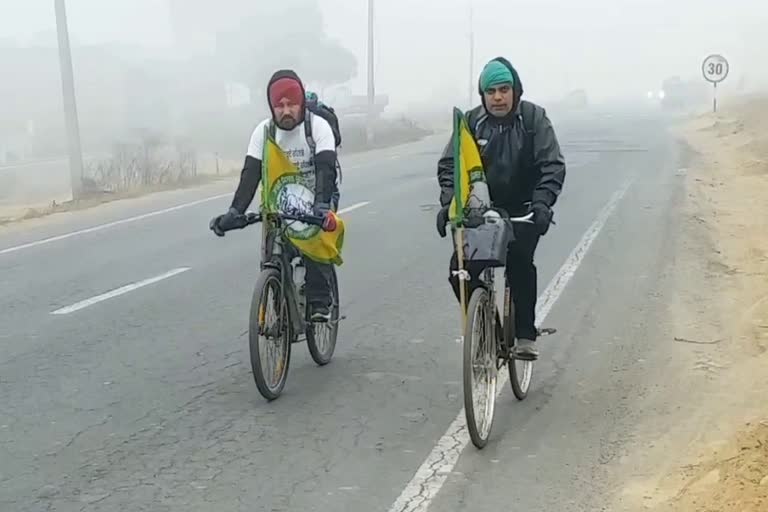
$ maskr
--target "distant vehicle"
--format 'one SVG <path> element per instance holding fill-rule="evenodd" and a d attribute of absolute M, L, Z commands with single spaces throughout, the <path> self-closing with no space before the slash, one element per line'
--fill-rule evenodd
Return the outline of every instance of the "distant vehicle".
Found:
<path fill-rule="evenodd" d="M 662 107 L 668 110 L 681 110 L 694 107 L 708 101 L 708 90 L 706 86 L 702 84 L 700 80 L 695 81 L 691 80 L 685 81 L 678 76 L 672 76 L 663 81 L 659 96 L 660 102 Z"/>
<path fill-rule="evenodd" d="M 661 104 L 664 108 L 675 110 L 684 108 L 686 103 L 686 96 L 685 85 L 679 76 L 667 78 L 662 84 L 660 96 Z"/>

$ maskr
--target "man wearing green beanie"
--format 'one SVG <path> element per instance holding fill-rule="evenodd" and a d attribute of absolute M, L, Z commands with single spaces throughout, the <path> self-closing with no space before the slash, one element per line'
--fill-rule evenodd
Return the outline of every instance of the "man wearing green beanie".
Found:
<path fill-rule="evenodd" d="M 543 107 L 522 99 L 523 87 L 518 72 L 507 59 L 498 57 L 485 64 L 477 83 L 482 104 L 466 113 L 467 121 L 481 152 L 490 199 L 493 206 L 503 209 L 511 216 L 521 216 L 533 212 L 533 224 L 514 224 L 515 241 L 508 248 L 506 272 L 514 300 L 516 341 L 515 354 L 519 359 L 536 360 L 539 354 L 535 347 L 538 331 L 535 325 L 535 312 L 537 296 L 537 270 L 533 259 L 540 237 L 547 233 L 553 217 L 552 209 L 561 193 L 566 173 L 566 165 L 553 127 Z M 453 144 L 449 142 L 438 163 L 438 179 L 441 190 L 441 209 L 437 217 L 437 228 L 440 236 L 445 237 L 449 206 L 454 194 L 453 173 Z M 455 250 L 450 263 L 450 283 L 458 300 L 459 296 L 458 280 L 452 273 L 459 267 Z M 477 284 L 478 272 L 470 266 L 469 295 Z"/>

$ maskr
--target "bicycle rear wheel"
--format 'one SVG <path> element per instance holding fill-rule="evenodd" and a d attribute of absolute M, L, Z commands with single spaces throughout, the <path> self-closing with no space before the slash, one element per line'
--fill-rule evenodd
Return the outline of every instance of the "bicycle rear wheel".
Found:
<path fill-rule="evenodd" d="M 467 322 L 464 334 L 463 361 L 463 377 L 465 413 L 470 438 L 475 446 L 481 449 L 488 443 L 494 418 L 497 381 L 497 342 L 495 334 L 495 316 L 488 314 L 495 309 L 495 304 L 489 304 L 490 299 L 487 290 L 481 287 L 473 291 L 467 309 Z"/>
<path fill-rule="evenodd" d="M 292 333 L 286 297 L 282 286 L 281 273 L 276 269 L 270 268 L 262 271 L 255 286 L 251 304 L 249 328 L 249 344 L 252 372 L 259 392 L 268 400 L 273 400 L 279 397 L 286 383 L 290 357 Z"/>
<path fill-rule="evenodd" d="M 326 323 L 308 323 L 306 334 L 308 348 L 311 356 L 317 365 L 322 366 L 327 365 L 331 360 L 334 353 L 337 339 L 340 314 L 338 282 L 335 267 L 332 266 L 330 287 L 331 291 L 331 305 L 330 309 L 331 319 Z M 309 305 L 307 308 L 307 318 L 309 318 Z"/>
<path fill-rule="evenodd" d="M 524 400 L 527 396 L 530 386 L 532 378 L 534 362 L 516 359 L 511 356 L 508 361 L 508 370 L 510 383 L 515 397 L 520 401 Z M 514 351 L 516 338 L 515 323 L 515 315 L 514 304 L 510 297 L 506 309 L 504 323 L 504 337 L 511 351 Z"/>

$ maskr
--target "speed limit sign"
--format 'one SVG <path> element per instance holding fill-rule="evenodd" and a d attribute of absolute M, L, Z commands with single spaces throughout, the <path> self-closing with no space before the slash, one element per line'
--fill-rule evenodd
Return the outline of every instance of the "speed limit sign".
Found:
<path fill-rule="evenodd" d="M 727 59 L 721 55 L 717 54 L 713 54 L 705 58 L 702 64 L 702 72 L 705 79 L 713 84 L 714 91 L 713 104 L 713 111 L 717 113 L 717 84 L 725 80 L 729 72 L 729 65 Z"/>
<path fill-rule="evenodd" d="M 727 59 L 721 55 L 714 54 L 707 57 L 704 61 L 702 66 L 702 70 L 705 80 L 715 84 L 724 81 L 729 72 L 729 65 Z"/>

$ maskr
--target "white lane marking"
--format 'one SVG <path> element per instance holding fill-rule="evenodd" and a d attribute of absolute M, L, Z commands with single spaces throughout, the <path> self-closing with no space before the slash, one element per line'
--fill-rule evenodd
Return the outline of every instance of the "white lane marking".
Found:
<path fill-rule="evenodd" d="M 63 163 L 69 160 L 61 158 L 59 159 L 48 159 L 22 163 L 11 165 L 6 165 L 0 166 L 0 174 L 7 171 L 9 172 L 15 169 L 18 169 L 36 166 L 57 163 Z"/>
<path fill-rule="evenodd" d="M 366 206 L 370 204 L 370 201 L 363 201 L 365 202 L 360 202 L 352 205 L 348 207 L 342 209 L 337 212 L 338 214 L 342 214 L 347 213 Z"/>
<path fill-rule="evenodd" d="M 470 441 L 466 426 L 464 408 L 454 420 L 392 506 L 388 512 L 426 512 L 457 463 L 462 452 Z M 540 322 L 545 319 L 582 262 L 589 248 L 597 237 L 612 213 L 631 185 L 633 180 L 629 180 L 614 194 L 581 239 L 538 300 L 537 304 L 536 318 Z M 504 390 L 508 375 L 504 370 L 499 373 L 498 394 Z"/>
<path fill-rule="evenodd" d="M 28 243 L 21 245 L 0 250 L 0 255 L 6 254 L 50 243 L 70 238 L 85 234 L 99 231 L 116 226 L 141 220 L 183 209 L 230 196 L 232 193 L 218 195 L 160 210 L 92 227 Z"/>
<path fill-rule="evenodd" d="M 163 274 L 127 285 L 97 296 L 81 301 L 70 306 L 65 307 L 52 312 L 53 315 L 66 315 L 83 309 L 98 303 L 124 294 L 135 290 L 161 281 L 190 270 L 190 267 L 181 267 L 170 271 Z"/>

